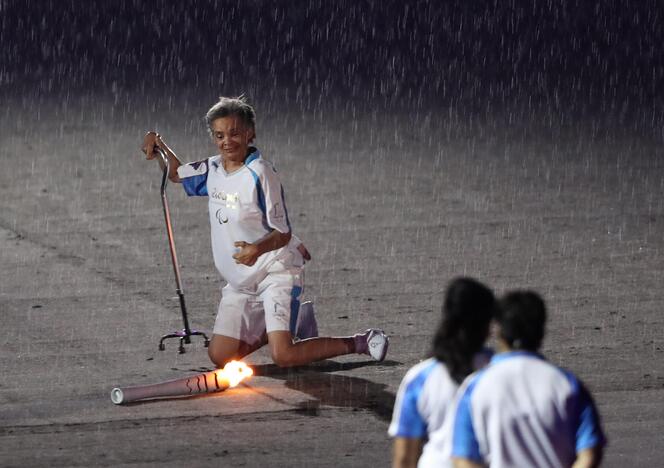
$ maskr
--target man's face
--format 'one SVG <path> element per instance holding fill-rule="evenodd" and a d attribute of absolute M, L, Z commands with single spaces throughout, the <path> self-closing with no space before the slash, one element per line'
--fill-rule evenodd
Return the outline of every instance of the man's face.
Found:
<path fill-rule="evenodd" d="M 212 137 L 215 144 L 217 146 L 224 161 L 238 163 L 244 161 L 247 155 L 248 147 L 254 136 L 254 131 L 243 123 L 241 118 L 232 115 L 213 120 L 211 125 Z"/>

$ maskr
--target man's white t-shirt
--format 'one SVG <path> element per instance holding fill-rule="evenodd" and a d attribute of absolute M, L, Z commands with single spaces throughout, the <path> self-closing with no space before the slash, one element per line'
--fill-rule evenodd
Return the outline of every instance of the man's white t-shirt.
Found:
<path fill-rule="evenodd" d="M 431 457 L 428 439 L 436 432 L 450 419 L 454 409 L 453 404 L 459 385 L 450 375 L 446 365 L 433 358 L 429 358 L 412 367 L 403 379 L 398 391 L 394 407 L 392 420 L 387 433 L 393 437 L 421 439 L 426 442 L 423 448 L 423 452 L 418 462 L 418 467 L 439 466 L 451 466 L 451 459 L 442 460 L 435 452 Z M 475 369 L 482 368 L 487 365 L 492 355 L 492 350 L 485 348 L 475 355 L 473 365 Z"/>
<path fill-rule="evenodd" d="M 441 426 L 446 414 L 446 410 L 454 397 L 458 387 L 457 383 L 451 378 L 445 365 L 434 358 L 430 358 L 412 367 L 403 378 L 397 394 L 391 423 L 388 429 L 388 434 L 393 437 L 426 439 L 429 433 L 436 430 Z"/>
<path fill-rule="evenodd" d="M 489 367 L 468 378 L 459 391 L 452 431 L 451 455 L 498 468 L 530 466 L 558 468 L 572 465 L 580 451 L 597 446 L 603 446 L 606 442 L 595 405 L 589 393 L 574 374 L 550 364 L 539 354 L 523 351 L 514 351 L 494 356 Z"/>

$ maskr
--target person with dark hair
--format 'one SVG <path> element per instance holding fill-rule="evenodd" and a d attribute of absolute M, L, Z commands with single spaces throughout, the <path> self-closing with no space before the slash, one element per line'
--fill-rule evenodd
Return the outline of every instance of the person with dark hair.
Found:
<path fill-rule="evenodd" d="M 491 290 L 472 278 L 457 278 L 448 285 L 442 311 L 442 319 L 433 340 L 433 356 L 411 368 L 402 381 L 397 395 L 391 424 L 388 433 L 394 438 L 393 451 L 393 467 L 413 467 L 417 464 L 429 434 L 439 428 L 450 414 L 449 409 L 459 385 L 467 375 L 488 362 L 490 353 L 482 348 L 488 335 L 495 299 Z"/>
<path fill-rule="evenodd" d="M 169 164 L 169 180 L 181 184 L 188 196 L 207 196 L 214 264 L 226 283 L 222 290 L 222 296 L 208 351 L 211 361 L 220 368 L 232 359 L 240 359 L 268 343 L 274 363 L 281 367 L 304 365 L 314 361 L 352 353 L 369 355 L 377 361 L 385 360 L 389 341 L 383 330 L 371 328 L 362 333 L 344 337 L 319 337 L 313 307 L 310 302 L 300 303 L 303 287 L 303 263 L 311 258 L 308 251 L 292 233 L 284 192 L 277 171 L 271 163 L 264 159 L 253 143 L 256 136 L 256 113 L 241 95 L 237 98 L 223 97 L 208 110 L 205 118 L 212 141 L 218 150 L 218 154 L 196 162 L 183 164 L 158 133 L 151 131 L 145 135 L 142 148 L 148 159 L 155 159 L 155 146 L 166 152 Z"/>
<path fill-rule="evenodd" d="M 601 427 L 598 412 L 588 391 L 574 374 L 550 364 L 538 352 L 545 334 L 546 310 L 544 302 L 538 294 L 528 291 L 515 291 L 507 294 L 500 300 L 496 315 L 498 329 L 497 344 L 499 353 L 493 357 L 488 367 L 465 381 L 461 389 L 453 423 L 451 452 L 455 467 L 460 468 L 489 466 L 494 467 L 594 467 L 599 465 L 606 440 Z"/>

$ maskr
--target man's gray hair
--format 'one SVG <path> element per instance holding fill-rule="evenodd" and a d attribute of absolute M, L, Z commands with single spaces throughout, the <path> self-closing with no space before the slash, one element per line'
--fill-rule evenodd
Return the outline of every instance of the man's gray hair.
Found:
<path fill-rule="evenodd" d="M 244 95 L 241 95 L 235 98 L 225 97 L 220 97 L 218 102 L 209 109 L 205 117 L 208 129 L 211 133 L 211 125 L 214 120 L 232 115 L 237 116 L 250 128 L 255 131 L 256 115 L 252 106 L 247 103 Z"/>

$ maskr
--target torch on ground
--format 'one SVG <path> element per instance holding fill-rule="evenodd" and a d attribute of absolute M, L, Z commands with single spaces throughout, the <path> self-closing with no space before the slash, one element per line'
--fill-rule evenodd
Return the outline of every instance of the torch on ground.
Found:
<path fill-rule="evenodd" d="M 114 388 L 111 392 L 111 401 L 116 404 L 123 404 L 141 400 L 170 397 L 185 396 L 206 393 L 213 393 L 220 392 L 237 385 L 243 380 L 253 375 L 253 370 L 242 361 L 230 361 L 224 368 L 183 378 L 155 384 L 120 388 Z"/>

